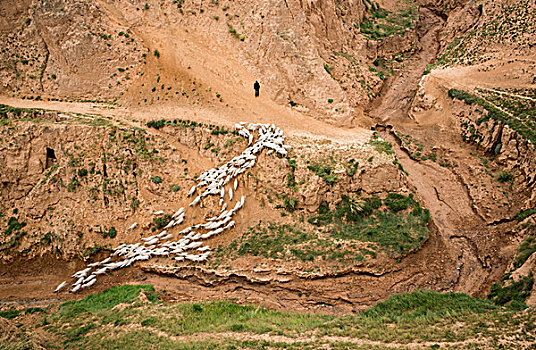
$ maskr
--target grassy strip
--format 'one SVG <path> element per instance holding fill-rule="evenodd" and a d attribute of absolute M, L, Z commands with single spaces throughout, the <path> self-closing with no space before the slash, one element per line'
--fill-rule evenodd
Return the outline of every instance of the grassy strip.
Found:
<path fill-rule="evenodd" d="M 284 312 L 253 305 L 240 305 L 227 301 L 168 304 L 157 303 L 147 304 L 134 299 L 142 287 L 151 295 L 152 286 L 134 286 L 127 285 L 116 287 L 80 300 L 63 304 L 57 312 L 42 315 L 44 321 L 27 330 L 46 335 L 46 348 L 109 349 L 139 348 L 180 349 L 196 349 L 243 348 L 264 349 L 273 346 L 294 349 L 312 348 L 328 341 L 320 339 L 325 336 L 348 337 L 373 341 L 406 343 L 418 341 L 449 342 L 485 337 L 492 338 L 517 332 L 514 341 L 530 341 L 534 339 L 536 313 L 533 311 L 518 313 L 510 309 L 500 308 L 485 300 L 481 300 L 464 294 L 423 291 L 395 295 L 362 313 L 346 316 L 336 316 L 311 313 Z M 257 334 L 278 335 L 297 340 L 292 343 L 270 340 L 247 340 L 248 335 Z M 336 348 L 359 348 L 359 343 L 346 343 L 334 341 Z M 9 348 L 17 348 L 9 344 L 22 344 L 22 340 L 14 338 L 3 344 Z M 244 334 L 245 338 L 241 340 L 231 337 L 236 333 Z M 314 341 L 302 340 L 313 334 L 319 337 Z M 191 339 L 178 339 L 173 337 L 196 335 Z M 126 303 L 124 308 L 113 308 L 120 303 Z M 217 334 L 228 333 L 230 337 L 222 337 Z"/>
<path fill-rule="evenodd" d="M 147 127 L 159 129 L 165 126 L 173 126 L 189 128 L 193 130 L 198 127 L 203 127 L 211 129 L 211 134 L 216 135 L 224 135 L 228 134 L 239 135 L 235 130 L 230 130 L 216 125 L 210 124 L 206 124 L 188 120 L 177 119 L 169 120 L 161 119 L 147 122 Z"/>

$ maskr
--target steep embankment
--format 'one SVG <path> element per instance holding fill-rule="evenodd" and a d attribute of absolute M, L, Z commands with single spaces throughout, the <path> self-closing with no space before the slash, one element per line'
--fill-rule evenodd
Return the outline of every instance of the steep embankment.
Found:
<path fill-rule="evenodd" d="M 531 95 L 534 88 L 530 68 L 535 62 L 526 58 L 531 47 L 525 43 L 518 45 L 510 40 L 514 34 L 525 38 L 531 30 L 525 18 L 513 25 L 511 33 L 489 26 L 494 19 L 505 17 L 510 21 L 511 13 L 533 11 L 532 4 L 523 10 L 516 4 L 485 3 L 481 4 L 467 4 L 463 16 L 461 8 L 449 12 L 443 27 L 437 28 L 438 45 L 432 47 L 434 52 L 439 48 L 437 58 L 427 63 L 418 59 L 425 54 L 418 54 L 414 62 L 424 73 L 422 78 L 415 74 L 413 81 L 406 81 L 403 75 L 395 79 L 371 111 L 378 121 L 392 124 L 391 132 L 401 163 L 428 207 L 446 245 L 459 262 L 460 278 L 458 288 L 462 291 L 486 291 L 489 285 L 506 270 L 512 269 L 511 260 L 520 253 L 515 251 L 521 241 L 534 235 L 532 221 L 522 222 L 532 211 L 534 200 L 532 144 L 526 140 L 532 138 L 531 114 L 533 109 Z M 390 118 L 387 112 L 392 104 L 390 96 L 404 94 L 400 88 L 410 97 L 395 117 Z M 508 53 L 495 45 L 495 40 L 509 45 Z M 431 69 L 446 64 L 454 67 L 441 70 Z M 452 97 L 464 100 L 468 103 L 452 101 Z M 525 268 L 524 277 L 528 276 L 530 268 Z M 479 53 L 486 58 L 474 60 Z M 410 82 L 407 86 L 397 82 Z M 502 55 L 508 55 L 507 62 Z M 460 68 L 456 63 L 466 65 Z"/>

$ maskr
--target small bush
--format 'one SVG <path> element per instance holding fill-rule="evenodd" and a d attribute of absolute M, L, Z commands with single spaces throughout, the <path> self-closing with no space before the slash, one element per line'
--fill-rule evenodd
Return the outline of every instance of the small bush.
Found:
<path fill-rule="evenodd" d="M 171 215 L 167 214 L 161 216 L 153 218 L 153 224 L 157 227 L 155 228 L 160 229 L 167 225 L 171 219 Z"/>
<path fill-rule="evenodd" d="M 111 226 L 108 232 L 108 237 L 111 238 L 115 238 L 117 234 L 117 232 L 115 228 L 116 227 Z"/>
<path fill-rule="evenodd" d="M 159 184 L 163 182 L 162 178 L 159 176 L 155 176 L 151 178 L 151 181 L 156 184 Z"/>
<path fill-rule="evenodd" d="M 516 282 L 508 280 L 509 284 L 507 286 L 504 280 L 492 285 L 488 298 L 498 305 L 514 304 L 518 308 L 526 308 L 525 300 L 530 296 L 534 282 L 532 274 L 531 274 Z"/>
<path fill-rule="evenodd" d="M 80 168 L 82 169 L 79 169 L 77 173 L 78 173 L 78 176 L 83 177 L 87 176 L 88 174 L 88 170 L 84 168 Z"/>
<path fill-rule="evenodd" d="M 154 56 L 158 58 L 160 58 L 160 54 L 158 50 L 154 50 Z"/>
<path fill-rule="evenodd" d="M 505 172 L 500 172 L 497 177 L 497 179 L 498 181 L 503 183 L 512 181 L 513 179 L 513 175 L 509 173 Z"/>

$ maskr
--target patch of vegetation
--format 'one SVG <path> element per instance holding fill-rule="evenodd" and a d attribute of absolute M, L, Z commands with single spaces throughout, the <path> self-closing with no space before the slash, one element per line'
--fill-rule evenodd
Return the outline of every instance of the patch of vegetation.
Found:
<path fill-rule="evenodd" d="M 19 222 L 17 217 L 11 217 L 8 219 L 7 228 L 3 231 L 3 235 L 6 240 L 5 242 L 0 244 L 0 251 L 7 249 L 11 249 L 20 245 L 20 241 L 26 234 L 26 232 L 21 230 L 26 226 L 26 222 Z"/>
<path fill-rule="evenodd" d="M 513 175 L 510 173 L 504 172 L 500 172 L 497 176 L 497 181 L 505 183 L 506 182 L 511 182 L 513 179 Z"/>
<path fill-rule="evenodd" d="M 330 238 L 321 238 L 315 233 L 307 231 L 296 225 L 283 225 L 269 222 L 266 226 L 261 224 L 250 228 L 226 247 L 218 250 L 215 254 L 216 257 L 223 257 L 244 256 L 248 255 L 261 257 L 278 260 L 296 259 L 302 262 L 311 262 L 316 261 L 319 263 L 323 261 L 328 262 L 332 262 L 337 261 L 341 262 L 362 261 L 364 258 L 361 250 L 351 248 L 335 242 Z M 371 250 L 367 254 L 376 255 Z"/>
<path fill-rule="evenodd" d="M 477 124 L 484 122 L 490 119 L 504 122 L 523 137 L 536 144 L 536 129 L 535 125 L 536 117 L 536 103 L 534 100 L 519 98 L 514 96 L 506 95 L 486 90 L 480 90 L 480 94 L 485 97 L 478 96 L 468 92 L 456 89 L 450 89 L 448 93 L 449 97 L 461 100 L 470 105 L 475 104 L 480 106 L 486 110 L 487 114 L 480 118 L 477 122 Z"/>
<path fill-rule="evenodd" d="M 523 265 L 533 253 L 536 253 L 536 236 L 531 235 L 526 237 L 519 247 L 517 253 L 516 257 L 513 263 L 513 267 L 517 269 Z"/>
<path fill-rule="evenodd" d="M 117 229 L 116 231 L 115 227 L 111 226 L 107 232 L 103 232 L 103 238 L 109 237 L 110 238 L 115 238 L 117 234 Z"/>
<path fill-rule="evenodd" d="M 371 1 L 371 5 L 367 6 L 370 16 L 365 16 L 363 20 L 360 24 L 356 24 L 362 34 L 370 40 L 381 40 L 390 36 L 397 35 L 403 35 L 407 29 L 413 29 L 417 16 L 417 6 L 412 2 L 403 8 L 395 12 L 390 11 L 381 8 L 379 4 Z"/>
<path fill-rule="evenodd" d="M 327 206 L 321 206 L 317 215 L 311 217 L 308 221 L 312 224 L 318 226 L 330 225 L 331 236 L 340 239 L 374 243 L 391 257 L 402 257 L 411 251 L 415 251 L 425 242 L 429 235 L 427 224 L 430 220 L 430 215 L 428 210 L 422 208 L 419 203 L 410 196 L 409 197 L 397 194 L 388 194 L 387 198 L 383 201 L 378 197 L 359 198 L 344 196 L 333 211 L 329 210 Z M 382 204 L 386 206 L 386 210 L 381 210 Z"/>
<path fill-rule="evenodd" d="M 287 196 L 285 196 L 283 201 L 283 205 L 286 210 L 291 213 L 295 211 L 297 206 L 297 200 L 294 198 L 290 198 Z"/>
<path fill-rule="evenodd" d="M 515 218 L 515 219 L 519 221 L 523 221 L 524 220 L 530 216 L 534 215 L 536 212 L 536 208 L 528 208 L 530 209 L 523 210 L 518 213 Z"/>
<path fill-rule="evenodd" d="M 177 119 L 169 120 L 162 119 L 160 120 L 149 121 L 147 124 L 147 127 L 159 129 L 165 126 L 170 126 L 188 128 L 193 129 L 200 127 L 209 129 L 212 135 L 225 135 L 229 134 L 238 135 L 238 132 L 234 130 L 229 130 L 224 127 L 212 124 L 206 124 L 188 120 Z"/>
<path fill-rule="evenodd" d="M 286 176 L 287 184 L 287 186 L 295 190 L 296 192 L 297 188 L 297 183 L 295 179 L 295 171 L 297 167 L 297 162 L 295 158 L 293 158 L 287 157 L 287 165 L 290 170 L 289 171 Z"/>
<path fill-rule="evenodd" d="M 20 315 L 21 311 L 19 310 L 6 310 L 4 311 L 0 311 L 0 317 L 2 317 L 6 319 L 13 319 Z"/>
<path fill-rule="evenodd" d="M 346 169 L 346 175 L 350 176 L 348 177 L 353 177 L 356 173 L 358 169 L 359 165 L 359 162 L 354 160 L 355 159 L 350 159 L 348 162 Z"/>
<path fill-rule="evenodd" d="M 235 38 L 241 40 L 239 41 L 244 41 L 245 39 L 245 37 L 240 35 L 236 30 L 237 29 L 233 28 L 231 24 L 228 24 L 228 32 Z"/>
<path fill-rule="evenodd" d="M 330 64 L 324 63 L 323 68 L 324 66 L 325 71 L 330 75 L 330 77 L 334 79 L 334 77 L 332 71 L 334 68 L 335 67 L 328 65 Z M 331 100 L 330 98 L 331 102 L 330 103 L 333 102 L 332 98 Z M 327 101 L 329 102 L 329 100 Z"/>
<path fill-rule="evenodd" d="M 157 227 L 155 228 L 160 229 L 167 225 L 171 219 L 172 218 L 171 215 L 167 214 L 153 218 L 153 224 Z"/>
<path fill-rule="evenodd" d="M 484 313 L 497 308 L 489 301 L 475 298 L 463 293 L 440 293 L 429 291 L 416 291 L 411 293 L 394 295 L 385 302 L 381 302 L 362 313 L 364 317 L 379 319 L 389 322 L 406 321 L 420 319 L 424 320 L 435 321 L 448 317 L 452 317 L 469 313 Z"/>
<path fill-rule="evenodd" d="M 73 176 L 70 183 L 68 184 L 67 189 L 70 192 L 75 192 L 77 188 L 81 185 L 76 176 Z"/>
<path fill-rule="evenodd" d="M 8 113 L 12 114 L 16 116 L 29 115 L 33 115 L 37 112 L 41 112 L 44 110 L 34 108 L 30 109 L 24 108 L 20 108 L 8 106 L 9 105 L 0 104 L 0 118 L 7 118 Z"/>
<path fill-rule="evenodd" d="M 527 276 L 516 281 L 511 280 L 508 275 L 500 281 L 492 285 L 488 298 L 498 305 L 507 305 L 507 304 L 516 309 L 522 309 L 526 308 L 525 301 L 530 295 L 531 293 L 534 281 L 532 273 Z"/>
<path fill-rule="evenodd" d="M 151 177 L 151 181 L 155 184 L 159 184 L 163 182 L 162 178 L 159 176 L 153 176 L 155 177 Z"/>
<path fill-rule="evenodd" d="M 373 137 L 370 139 L 368 143 L 372 145 L 375 148 L 377 152 L 381 153 L 385 153 L 389 155 L 391 155 L 395 153 L 392 149 L 392 145 L 391 143 L 380 138 L 377 133 L 374 133 Z"/>
<path fill-rule="evenodd" d="M 426 65 L 423 75 L 429 74 L 434 68 L 447 65 L 454 59 L 458 58 L 462 52 L 464 46 L 460 45 L 462 40 L 456 39 L 451 43 L 450 43 L 442 54 L 438 56 L 434 62 Z"/>
<path fill-rule="evenodd" d="M 307 166 L 308 169 L 313 172 L 318 176 L 322 178 L 326 183 L 327 184 L 331 186 L 334 185 L 335 181 L 337 180 L 337 176 L 331 172 L 333 172 L 333 167 L 329 165 L 324 165 L 321 163 L 316 163 L 316 162 Z"/>
<path fill-rule="evenodd" d="M 78 169 L 77 173 L 79 177 L 84 177 L 88 175 L 88 170 L 84 168 L 80 168 L 82 169 Z"/>
<path fill-rule="evenodd" d="M 135 301 L 138 292 L 143 288 L 151 299 L 154 294 L 151 286 L 121 286 L 80 300 L 63 304 L 58 312 L 45 315 L 42 323 L 29 325 L 20 335 L 31 332 L 45 335 L 47 348 L 106 349 L 148 349 L 156 346 L 160 349 L 268 349 L 283 348 L 291 350 L 324 348 L 343 349 L 360 349 L 364 347 L 359 343 L 338 341 L 333 338 L 343 337 L 388 343 L 446 343 L 442 347 L 461 342 L 469 347 L 480 348 L 500 342 L 506 348 L 517 348 L 519 344 L 532 344 L 534 339 L 534 311 L 517 312 L 510 309 L 496 307 L 488 301 L 478 299 L 464 294 L 423 291 L 395 295 L 362 313 L 340 316 L 312 313 L 270 310 L 258 305 L 240 305 L 230 301 L 162 304 L 158 303 L 146 304 Z M 7 338 L 7 348 L 33 348 L 32 343 L 23 338 Z M 305 334 L 316 334 L 314 339 L 285 343 L 272 340 L 274 335 L 296 338 Z M 255 340 L 255 335 L 266 335 L 266 340 Z M 122 302 L 125 307 L 113 309 Z M 474 344 L 475 334 L 478 334 L 478 342 Z M 118 295 L 128 288 L 126 295 Z M 239 337 L 232 333 L 241 333 Z"/>
<path fill-rule="evenodd" d="M 10 217 L 8 220 L 8 226 L 4 231 L 4 236 L 8 236 L 19 231 L 24 227 L 26 226 L 26 222 L 19 222 L 17 217 Z"/>
<path fill-rule="evenodd" d="M 100 293 L 96 294 L 90 295 L 80 300 L 66 302 L 60 305 L 58 313 L 61 317 L 65 317 L 70 318 L 79 316 L 84 313 L 105 310 L 110 310 L 115 306 L 121 303 L 131 302 L 133 300 L 139 295 L 141 290 L 145 292 L 149 300 L 153 302 L 156 302 L 158 298 L 152 285 L 122 285 L 112 287 Z"/>

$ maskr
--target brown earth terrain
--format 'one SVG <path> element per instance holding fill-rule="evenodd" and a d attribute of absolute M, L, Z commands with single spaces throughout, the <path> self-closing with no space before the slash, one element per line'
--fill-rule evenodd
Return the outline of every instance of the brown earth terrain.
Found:
<path fill-rule="evenodd" d="M 394 294 L 423 290 L 466 293 L 484 299 L 498 286 L 505 288 L 530 280 L 535 273 L 536 151 L 535 4 L 529 1 L 400 0 L 360 1 L 136 1 L 33 1 L 16 2 L 0 1 L 0 230 L 0 309 L 46 305 L 77 299 L 122 283 L 153 284 L 167 302 L 233 300 L 280 310 L 311 311 L 339 315 L 363 311 Z M 173 213 L 182 206 L 188 210 L 187 226 L 219 213 L 217 199 L 205 199 L 201 208 L 188 208 L 187 193 L 201 172 L 227 162 L 247 147 L 247 142 L 232 132 L 240 121 L 274 124 L 282 129 L 291 148 L 287 158 L 263 153 L 254 168 L 240 177 L 236 196 L 246 195 L 246 206 L 235 216 L 236 227 L 206 242 L 213 250 L 206 263 L 178 262 L 162 256 L 101 277 L 94 286 L 76 293 L 53 293 L 54 288 L 88 263 L 106 258 L 119 243 L 135 243 L 160 228 L 155 212 Z M 531 283 L 524 302 L 533 310 L 536 305 L 536 288 Z M 373 209 L 354 222 L 352 208 L 369 204 Z M 253 97 L 253 81 L 261 82 L 260 98 Z M 383 348 L 384 343 L 365 342 L 358 345 Z M 358 226 L 372 216 L 371 224 Z M 281 337 L 283 343 L 299 342 Z"/>

